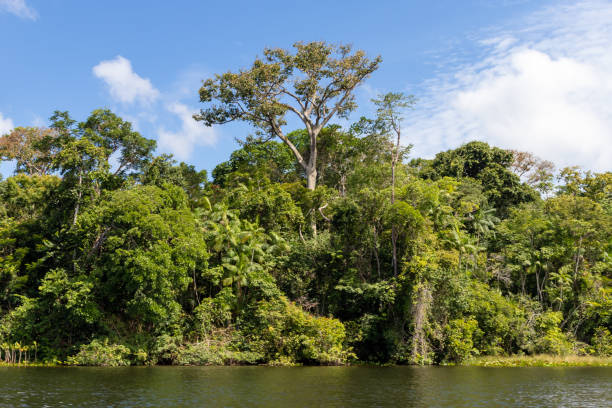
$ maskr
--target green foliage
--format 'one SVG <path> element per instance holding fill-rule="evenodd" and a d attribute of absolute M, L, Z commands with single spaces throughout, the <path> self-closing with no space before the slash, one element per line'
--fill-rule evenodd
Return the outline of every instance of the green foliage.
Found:
<path fill-rule="evenodd" d="M 278 137 L 289 149 L 306 174 L 306 183 L 309 190 L 314 190 L 317 183 L 317 151 L 322 130 L 335 115 L 345 118 L 357 107 L 353 93 L 356 87 L 378 68 L 381 61 L 380 57 L 370 60 L 363 51 L 352 52 L 351 45 L 333 45 L 322 42 L 294 43 L 295 53 L 279 48 L 264 50 L 264 59 L 257 58 L 249 69 L 225 73 L 204 81 L 199 91 L 200 101 L 206 105 L 195 118 L 207 126 L 226 123 L 237 120 L 247 122 L 256 128 L 259 136 Z M 287 113 L 295 114 L 305 127 L 308 135 L 308 156 L 283 130 Z"/>
<path fill-rule="evenodd" d="M 62 269 L 51 270 L 45 277 L 39 289 L 39 296 L 35 298 L 21 297 L 21 304 L 5 315 L 2 320 L 7 332 L 3 337 L 24 343 L 40 342 L 42 348 L 41 355 L 45 358 L 50 358 L 70 351 L 73 346 L 89 337 L 98 328 L 101 312 L 92 295 L 93 284 L 83 277 L 70 277 L 66 271 Z"/>
<path fill-rule="evenodd" d="M 478 322 L 474 319 L 454 319 L 444 326 L 445 342 L 444 346 L 445 350 L 445 359 L 450 362 L 459 363 L 469 358 L 478 352 L 473 346 L 473 337 L 478 328 Z"/>
<path fill-rule="evenodd" d="M 593 354 L 600 356 L 612 356 L 612 335 L 608 329 L 604 327 L 598 327 L 595 331 L 592 341 L 592 350 Z"/>
<path fill-rule="evenodd" d="M 337 365 L 345 363 L 351 354 L 343 345 L 345 338 L 345 329 L 341 322 L 335 319 L 324 317 L 316 317 L 306 313 L 296 305 L 291 303 L 284 298 L 280 298 L 272 301 L 260 301 L 253 312 L 253 336 L 250 342 L 257 345 L 256 350 L 262 353 L 269 362 L 283 365 L 301 363 L 329 365 Z"/>
<path fill-rule="evenodd" d="M 301 210 L 296 204 L 289 193 L 282 185 L 276 184 L 271 184 L 266 180 L 257 179 L 257 186 L 251 181 L 248 186 L 240 183 L 237 187 L 227 191 L 225 200 L 230 208 L 235 209 L 239 216 L 244 219 L 256 220 L 257 223 L 267 231 L 284 232 L 295 231 L 305 221 Z"/>
<path fill-rule="evenodd" d="M 200 341 L 185 341 L 181 336 L 175 337 L 163 335 L 156 338 L 149 352 L 149 364 L 199 365 L 223 365 L 246 364 L 255 364 L 263 361 L 263 355 L 247 350 L 239 350 L 238 346 L 244 347 L 243 340 L 239 333 L 231 329 L 227 330 L 216 330 Z"/>
<path fill-rule="evenodd" d="M 512 152 L 490 146 L 483 142 L 470 142 L 454 150 L 438 153 L 432 163 L 432 168 L 435 173 L 435 177 L 442 177 L 446 176 L 460 178 L 471 178 L 479 181 L 483 187 L 489 203 L 504 215 L 510 206 L 534 200 L 536 196 L 533 190 L 520 182 L 520 178 L 510 170 L 513 157 Z"/>
<path fill-rule="evenodd" d="M 130 124 L 108 110 L 96 110 L 83 122 L 74 121 L 67 112 L 54 112 L 49 129 L 19 128 L 0 140 L 0 156 L 18 161 L 17 174 L 0 182 L 0 354 L 8 364 L 23 361 L 65 361 L 85 365 L 168 364 L 194 365 L 231 364 L 346 364 L 354 360 L 404 364 L 456 364 L 477 359 L 485 364 L 571 364 L 571 354 L 610 356 L 612 340 L 612 210 L 610 173 L 586 173 L 574 168 L 562 169 L 555 193 L 550 188 L 552 165 L 526 152 L 505 151 L 477 141 L 437 155 L 433 160 L 414 159 L 409 165 L 402 160 L 407 151 L 388 138 L 399 135 L 400 108 L 413 101 L 393 92 L 378 100 L 378 120 L 363 118 L 347 129 L 328 123 L 333 116 L 348 113 L 355 107 L 351 91 L 379 65 L 347 47 L 299 43 L 295 54 L 271 49 L 248 70 L 222 75 L 204 83 L 200 95 L 207 106 L 199 118 L 210 123 L 238 119 L 253 123 L 262 133 L 248 138 L 232 156 L 213 171 L 214 182 L 208 183 L 205 171 L 174 161 L 170 155 L 152 156 L 155 143 L 134 132 Z M 305 111 L 314 106 L 302 120 L 307 128 L 283 133 L 285 114 Z M 280 137 L 281 142 L 267 140 L 265 133 Z M 547 194 L 539 198 L 533 187 Z"/>
<path fill-rule="evenodd" d="M 241 219 L 222 205 L 218 205 L 203 215 L 204 231 L 203 235 L 211 254 L 208 270 L 204 271 L 202 277 L 216 288 L 208 294 L 214 295 L 216 300 L 232 310 L 234 318 L 241 312 L 243 308 L 257 298 L 267 298 L 278 296 L 279 292 L 269 271 L 275 264 L 275 256 L 286 247 L 281 237 L 273 233 L 269 235 L 265 234 L 264 230 L 253 223 Z"/>
<path fill-rule="evenodd" d="M 558 355 L 563 355 L 568 354 L 572 350 L 573 346 L 567 335 L 562 332 L 559 326 L 562 320 L 563 315 L 559 312 L 548 312 L 539 316 L 536 324 L 540 335 L 536 342 L 536 352 L 540 353 Z"/>
<path fill-rule="evenodd" d="M 194 166 L 181 162 L 178 166 L 170 155 L 162 155 L 153 158 L 143 163 L 142 173 L 137 175 L 143 185 L 155 185 L 159 187 L 163 187 L 167 184 L 178 186 L 184 190 L 192 207 L 201 206 L 204 198 L 204 189 L 207 179 L 207 174 L 206 170 L 197 171 Z"/>
<path fill-rule="evenodd" d="M 61 181 L 58 177 L 49 175 L 41 176 L 30 176 L 22 174 L 17 174 L 1 182 L 0 183 L 0 208 L 3 216 L 12 218 L 18 220 L 23 220 L 35 218 L 43 213 L 45 209 L 41 203 L 44 203 L 51 198 L 50 193 L 56 189 Z"/>
<path fill-rule="evenodd" d="M 193 271 L 204 267 L 208 255 L 203 237 L 199 232 L 196 221 L 188 207 L 185 195 L 179 188 L 169 186 L 163 190 L 154 186 L 140 186 L 127 190 L 114 192 L 103 202 L 84 213 L 80 219 L 79 226 L 83 239 L 83 253 L 78 266 L 103 283 L 96 288 L 104 301 L 104 309 L 123 314 L 137 323 L 159 328 L 177 323 L 182 313 L 180 302 L 182 295 L 192 280 Z"/>
<path fill-rule="evenodd" d="M 196 343 L 194 344 L 189 344 L 179 349 L 174 363 L 180 365 L 234 365 L 255 364 L 262 361 L 262 355 L 258 353 L 249 351 L 241 351 L 233 350 L 222 345 L 206 343 Z"/>
<path fill-rule="evenodd" d="M 215 183 L 221 186 L 227 185 L 232 180 L 231 173 L 236 173 L 247 174 L 251 176 L 256 175 L 262 178 L 267 178 L 274 183 L 291 182 L 299 180 L 298 170 L 296 166 L 295 160 L 289 148 L 281 142 L 277 142 L 273 140 L 268 141 L 264 141 L 250 137 L 242 143 L 242 147 L 232 153 L 229 160 L 221 163 L 216 166 L 212 173 Z"/>
<path fill-rule="evenodd" d="M 228 325 L 232 318 L 231 309 L 222 301 L 222 297 L 218 297 L 214 299 L 210 298 L 203 299 L 201 304 L 196 307 L 193 312 L 193 326 L 194 334 L 198 337 L 206 337 L 212 333 L 215 328 L 220 327 L 224 327 Z"/>
<path fill-rule="evenodd" d="M 274 134 L 274 127 L 284 123 L 283 117 L 290 109 L 285 99 L 289 97 L 302 104 L 314 104 L 314 109 L 310 111 L 314 118 L 324 115 L 329 109 L 323 107 L 336 105 L 334 112 L 344 116 L 356 107 L 354 100 L 350 92 L 370 74 L 378 68 L 380 57 L 370 61 L 362 50 L 351 54 L 351 46 L 335 46 L 320 42 L 294 43 L 295 55 L 283 49 L 264 49 L 264 59 L 256 59 L 251 68 L 237 73 L 229 72 L 204 81 L 199 93 L 201 101 L 206 103 L 214 101 L 219 104 L 204 109 L 196 118 L 209 126 L 216 123 L 225 123 L 236 119 L 248 121 L 270 134 Z M 321 120 L 314 119 L 313 123 L 319 124 Z"/>
<path fill-rule="evenodd" d="M 510 354 L 518 349 L 529 352 L 529 343 L 531 335 L 528 324 L 528 305 L 522 305 L 513 299 L 504 296 L 498 291 L 480 283 L 475 283 L 470 288 L 469 295 L 470 299 L 468 309 L 477 321 L 479 329 L 478 335 L 474 339 L 475 346 L 481 354 L 488 354 L 499 355 Z"/>
<path fill-rule="evenodd" d="M 125 346 L 118 344 L 109 344 L 108 339 L 101 341 L 96 339 L 91 342 L 92 343 L 81 345 L 78 353 L 73 356 L 69 357 L 67 361 L 69 364 L 85 366 L 104 366 L 109 367 L 126 366 L 130 365 L 130 350 Z"/>

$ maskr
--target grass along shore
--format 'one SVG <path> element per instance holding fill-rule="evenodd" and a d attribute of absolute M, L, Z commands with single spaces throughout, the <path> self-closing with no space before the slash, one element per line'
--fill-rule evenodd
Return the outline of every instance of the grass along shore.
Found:
<path fill-rule="evenodd" d="M 491 367 L 612 367 L 612 357 L 567 355 L 567 356 L 540 354 L 541 355 L 521 356 L 486 356 L 473 358 L 462 363 L 461 365 L 468 366 Z"/>

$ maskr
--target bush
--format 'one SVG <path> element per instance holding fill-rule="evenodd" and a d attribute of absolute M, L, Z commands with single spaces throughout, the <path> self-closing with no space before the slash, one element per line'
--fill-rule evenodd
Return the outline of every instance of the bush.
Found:
<path fill-rule="evenodd" d="M 247 350 L 240 350 L 236 347 L 242 343 L 239 333 L 233 328 L 222 329 L 216 328 L 209 331 L 206 336 L 206 340 L 191 342 L 184 340 L 182 336 L 175 336 L 163 335 L 158 337 L 153 344 L 150 353 L 149 364 L 190 365 L 223 365 L 246 364 L 255 364 L 263 361 L 263 355 Z"/>
<path fill-rule="evenodd" d="M 153 365 L 158 364 L 174 364 L 180 345 L 183 340 L 182 336 L 171 336 L 167 334 L 156 337 L 150 349 L 148 363 Z"/>
<path fill-rule="evenodd" d="M 612 336 L 610 332 L 607 328 L 603 327 L 598 327 L 595 331 L 595 333 L 591 340 L 592 346 L 592 354 L 600 356 L 612 356 Z"/>
<path fill-rule="evenodd" d="M 254 325 L 248 328 L 247 336 L 255 352 L 261 353 L 267 360 L 273 364 L 287 365 L 301 363 L 329 365 L 337 365 L 344 364 L 353 354 L 342 345 L 345 339 L 345 328 L 339 320 L 325 317 L 316 317 L 307 313 L 283 297 L 278 299 L 269 301 L 260 301 L 254 311 Z"/>
<path fill-rule="evenodd" d="M 563 316 L 561 312 L 555 312 L 549 311 L 539 315 L 536 324 L 539 336 L 536 341 L 535 348 L 536 353 L 559 355 L 564 355 L 569 354 L 573 349 L 573 343 L 568 339 L 567 335 L 562 332 L 559 326 L 562 320 Z"/>
<path fill-rule="evenodd" d="M 451 321 L 444 327 L 445 341 L 446 360 L 450 362 L 459 363 L 471 357 L 479 352 L 474 348 L 473 339 L 474 334 L 478 329 L 478 322 L 472 318 L 466 319 L 456 319 Z"/>
<path fill-rule="evenodd" d="M 187 344 L 179 348 L 176 358 L 175 363 L 179 365 L 223 365 L 246 364 L 255 364 L 262 360 L 262 355 L 255 352 L 245 351 L 238 351 L 230 349 L 224 344 L 218 344 L 205 342 L 195 343 Z"/>
<path fill-rule="evenodd" d="M 469 304 L 467 310 L 477 321 L 480 329 L 474 339 L 474 345 L 481 354 L 501 355 L 513 353 L 523 343 L 523 339 L 530 334 L 525 331 L 528 326 L 525 318 L 526 312 L 524 307 L 511 299 L 503 296 L 499 291 L 489 288 L 486 284 L 474 283 L 469 288 Z"/>
<path fill-rule="evenodd" d="M 220 302 L 215 299 L 209 298 L 205 298 L 194 310 L 194 335 L 207 337 L 215 327 L 226 326 L 231 320 L 231 311 L 229 307 L 225 306 Z"/>
<path fill-rule="evenodd" d="M 74 356 L 69 357 L 67 361 L 69 364 L 86 366 L 107 366 L 111 367 L 122 366 L 126 366 L 130 365 L 129 354 L 130 356 L 130 350 L 125 346 L 117 344 L 109 344 L 107 339 L 102 342 L 96 339 L 91 342 L 91 343 L 81 346 L 79 352 Z"/>

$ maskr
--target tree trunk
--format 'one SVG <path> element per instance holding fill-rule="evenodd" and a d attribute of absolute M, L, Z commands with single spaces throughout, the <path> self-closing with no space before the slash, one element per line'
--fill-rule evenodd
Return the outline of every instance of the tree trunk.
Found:
<path fill-rule="evenodd" d="M 379 256 L 379 251 L 378 236 L 377 231 L 375 225 L 374 228 L 374 252 L 377 268 L 377 272 L 379 280 L 381 277 L 381 272 Z"/>
<path fill-rule="evenodd" d="M 75 206 L 72 224 L 73 227 L 76 223 L 79 212 L 80 203 L 82 196 L 82 180 L 83 176 L 82 171 L 80 171 L 79 176 L 78 191 L 77 198 Z"/>
<path fill-rule="evenodd" d="M 341 197 L 345 197 L 346 193 L 346 175 L 343 173 L 340 178 L 340 183 L 339 181 L 340 187 L 340 193 Z"/>
<path fill-rule="evenodd" d="M 392 227 L 392 236 L 391 234 L 392 242 L 392 260 L 393 266 L 394 276 L 398 277 L 397 246 L 397 240 L 398 236 L 397 229 L 394 224 Z"/>
<path fill-rule="evenodd" d="M 392 156 L 391 169 L 391 205 L 393 205 L 395 201 L 395 191 L 396 165 L 398 161 L 399 157 L 400 139 L 400 133 L 401 132 L 397 131 L 397 140 L 396 144 L 395 151 Z M 398 276 L 397 243 L 398 233 L 395 224 L 393 224 L 392 229 L 392 261 L 394 276 Z"/>
<path fill-rule="evenodd" d="M 315 166 L 310 166 L 306 169 L 307 183 L 307 188 L 312 191 L 315 190 L 316 187 L 317 171 Z"/>
<path fill-rule="evenodd" d="M 579 241 L 575 256 L 575 262 L 572 286 L 573 286 L 574 292 L 577 292 L 577 280 L 579 267 L 580 263 L 581 255 L 580 256 L 581 248 L 584 236 L 581 236 L 579 240 Z"/>
<path fill-rule="evenodd" d="M 314 191 L 316 187 L 317 173 L 316 167 L 317 161 L 317 138 L 321 130 L 326 122 L 313 128 L 312 123 L 306 118 L 310 115 L 310 110 L 300 113 L 299 115 L 305 124 L 309 134 L 310 144 L 310 153 L 307 162 L 304 158 L 295 145 L 285 136 L 280 128 L 279 124 L 273 120 L 269 121 L 273 131 L 289 148 L 298 162 L 305 172 L 307 181 L 307 187 L 309 191 Z M 313 211 L 313 218 L 311 224 L 313 235 L 316 235 L 316 222 Z"/>
<path fill-rule="evenodd" d="M 394 204 L 395 200 L 395 171 L 397 159 L 394 156 L 392 160 L 391 175 L 391 183 L 392 187 L 391 196 L 391 204 Z"/>
<path fill-rule="evenodd" d="M 538 296 L 540 302 L 541 304 L 543 300 L 542 297 L 542 291 L 540 286 L 540 282 L 539 275 L 540 275 L 536 264 L 535 270 L 536 280 L 536 285 Z"/>
<path fill-rule="evenodd" d="M 309 191 L 314 191 L 316 187 L 317 171 L 314 165 L 310 164 L 306 169 L 307 183 L 307 187 Z M 316 216 L 316 211 L 312 211 L 311 229 L 314 237 L 317 235 Z"/>

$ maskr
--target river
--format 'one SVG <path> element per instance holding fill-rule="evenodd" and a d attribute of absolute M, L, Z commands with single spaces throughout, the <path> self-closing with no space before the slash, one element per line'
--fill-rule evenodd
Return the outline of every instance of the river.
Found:
<path fill-rule="evenodd" d="M 149 367 L 103 368 L 67 367 L 53 368 L 31 367 L 0 367 L 0 407 L 273 407 L 548 407 L 612 407 L 612 368 L 491 368 L 469 367 L 297 367 L 293 368 L 259 367 Z"/>

